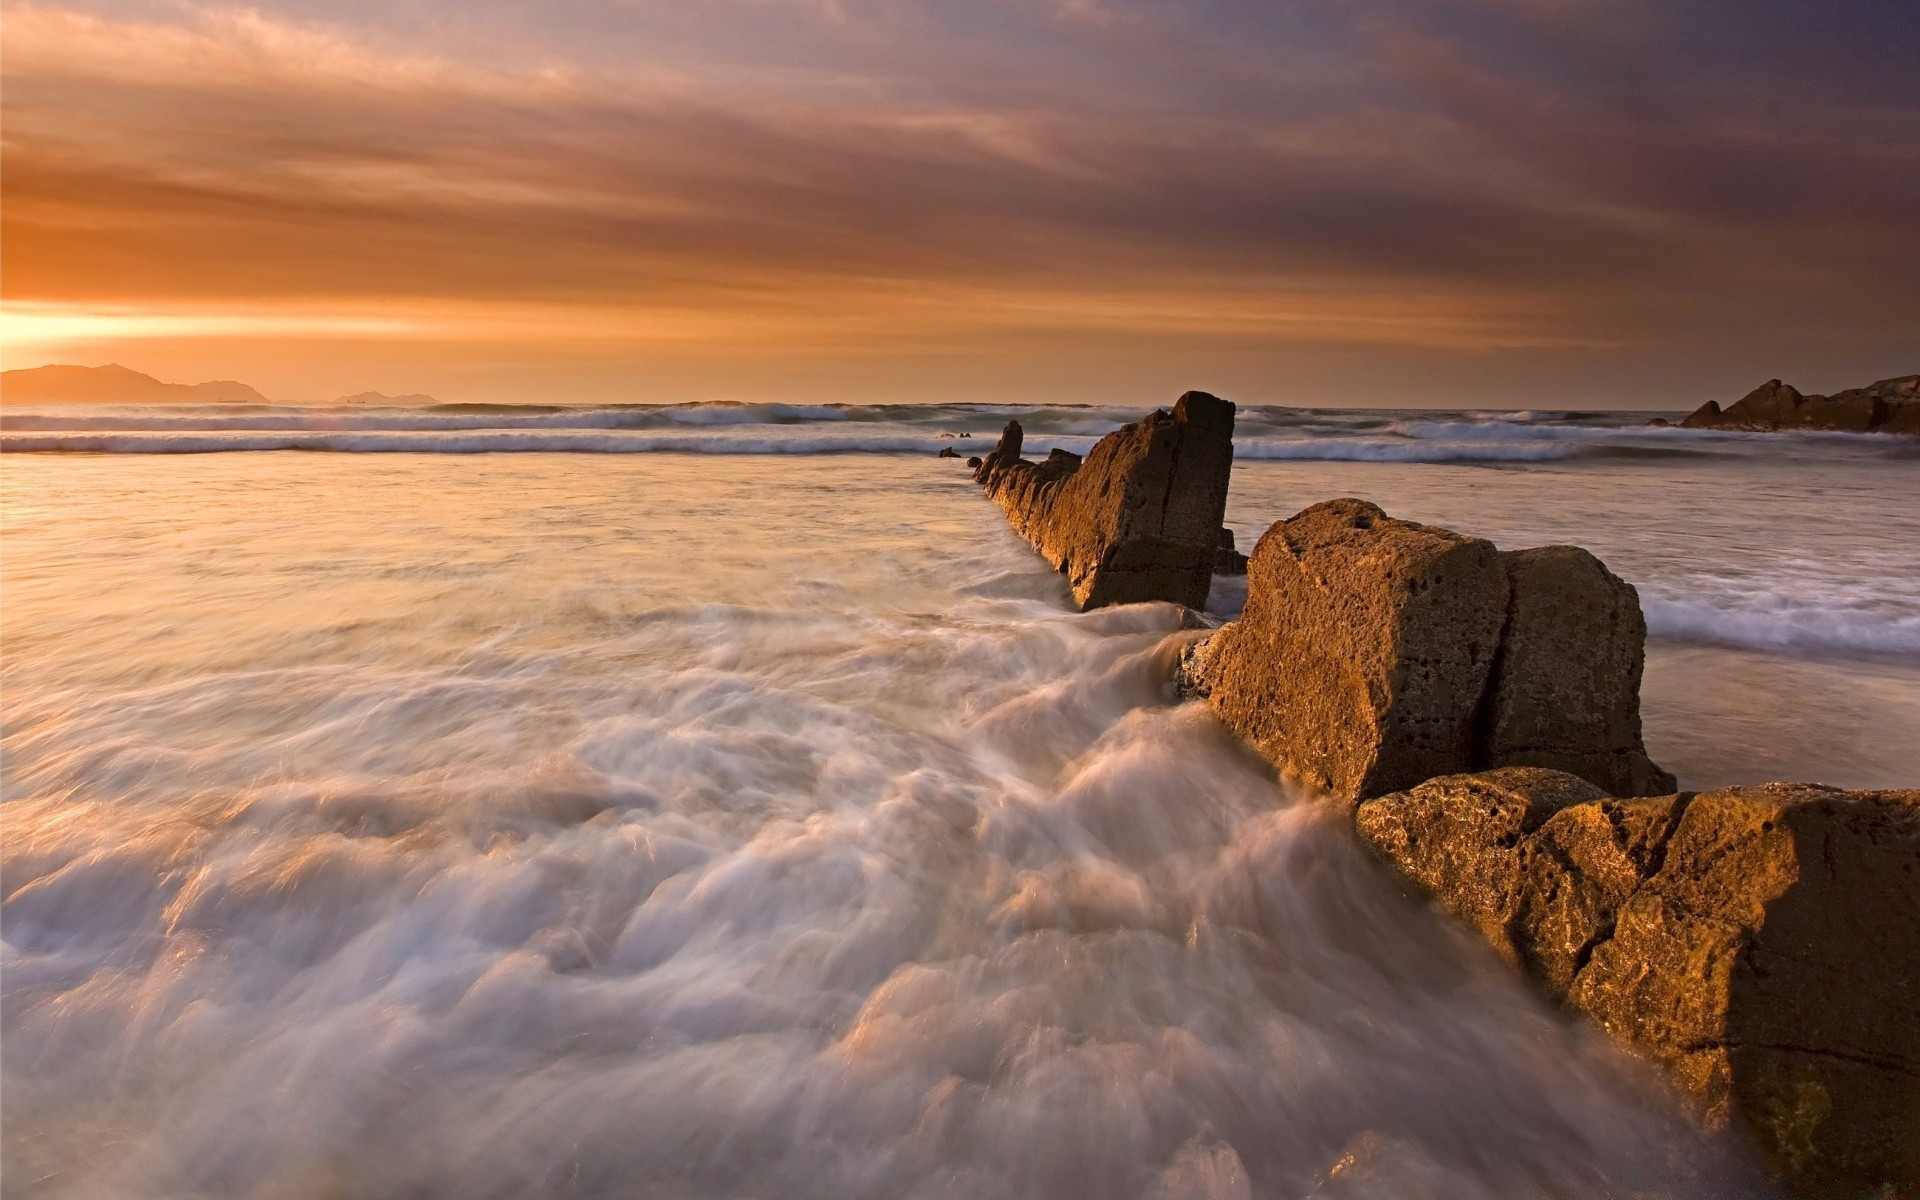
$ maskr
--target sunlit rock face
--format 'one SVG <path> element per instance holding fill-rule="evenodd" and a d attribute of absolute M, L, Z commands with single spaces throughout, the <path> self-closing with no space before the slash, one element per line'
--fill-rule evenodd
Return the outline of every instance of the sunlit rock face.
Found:
<path fill-rule="evenodd" d="M 1561 546 L 1501 554 L 1491 543 L 1436 527 L 1398 520 L 1366 501 L 1345 498 L 1314 506 L 1267 531 L 1249 560 L 1247 603 L 1241 615 L 1186 655 L 1184 688 L 1207 696 L 1224 721 L 1284 772 L 1349 803 L 1417 784 L 1435 776 L 1509 764 L 1553 766 L 1625 795 L 1672 789 L 1674 779 L 1649 761 L 1641 741 L 1638 693 L 1644 658 L 1645 625 L 1634 590 L 1583 549 Z"/>
<path fill-rule="evenodd" d="M 1743 1126 L 1800 1192 L 1813 1195 L 1858 1195 L 1890 1183 L 1907 1194 L 1920 1175 L 1920 826 L 1920 791 L 1852 792 L 1803 784 L 1773 784 L 1653 798 L 1614 799 L 1574 776 L 1533 767 L 1443 778 L 1360 805 L 1355 821 L 1363 841 L 1477 930 L 1501 954 L 1563 1003 L 1588 1014 L 1612 1035 L 1667 1067 L 1716 1127 Z"/>
<path fill-rule="evenodd" d="M 1437 528 L 1392 519 L 1368 502 L 1349 499 L 1320 504 L 1268 530 L 1250 558 L 1248 601 L 1240 618 L 1209 638 L 1201 673 L 1216 712 L 1269 760 L 1318 789 L 1350 801 L 1474 766 L 1474 723 L 1504 625 L 1509 583 L 1492 544 Z"/>
<path fill-rule="evenodd" d="M 1157 411 L 1102 438 L 1084 458 L 1056 448 L 1039 464 L 1022 459 L 1023 429 L 1012 421 L 998 445 L 975 472 L 984 489 L 1005 510 L 1014 528 L 1067 576 L 1075 600 L 1082 609 L 1145 601 L 1172 601 L 1196 610 L 1204 606 L 1215 567 L 1233 457 L 1234 404 L 1202 392 L 1187 392 L 1169 412 Z"/>

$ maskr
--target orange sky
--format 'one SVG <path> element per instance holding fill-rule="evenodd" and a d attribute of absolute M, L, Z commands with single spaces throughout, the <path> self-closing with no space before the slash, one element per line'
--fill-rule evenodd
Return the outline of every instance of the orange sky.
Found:
<path fill-rule="evenodd" d="M 1695 54 L 1704 30 L 1654 21 L 1644 6 L 1563 0 L 1333 5 L 977 0 L 713 0 L 705 4 L 304 3 L 253 7 L 103 2 L 5 5 L 4 365 L 117 361 L 173 381 L 238 377 L 283 400 L 373 389 L 464 399 L 1156 400 L 1191 385 L 1276 403 L 1681 405 L 1782 374 L 1817 389 L 1920 368 L 1920 88 L 1851 86 L 1853 60 L 1920 24 L 1895 14 L 1809 33 L 1791 5 L 1748 5 L 1711 60 Z M 1882 82 L 1917 81 L 1910 56 L 1878 65 Z"/>

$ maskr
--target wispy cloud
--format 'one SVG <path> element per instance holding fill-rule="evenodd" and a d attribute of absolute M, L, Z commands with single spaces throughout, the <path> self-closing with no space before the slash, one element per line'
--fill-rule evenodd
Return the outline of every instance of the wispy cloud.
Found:
<path fill-rule="evenodd" d="M 286 11 L 200 7 L 131 13 L 17 4 L 6 9 L 5 290 L 11 302 L 209 315 L 251 310 L 432 322 L 439 338 L 515 337 L 530 346 L 577 339 L 707 346 L 719 371 L 740 341 L 866 355 L 966 347 L 1085 361 L 1113 335 L 1151 336 L 1183 357 L 1377 346 L 1398 354 L 1506 354 L 1591 367 L 1596 355 L 1710 341 L 1720 359 L 1798 335 L 1882 357 L 1912 343 L 1920 309 L 1902 272 L 1920 265 L 1920 101 L 1862 96 L 1810 82 L 1787 112 L 1742 79 L 1673 77 L 1634 39 L 1567 32 L 1625 19 L 1615 5 L 1460 4 L 1451 26 L 1388 4 L 1286 28 L 1237 3 L 1188 10 L 1115 1 L 1062 7 L 717 0 L 712 6 L 635 6 L 598 42 L 589 16 L 563 37 L 568 5 L 504 43 L 526 10 L 480 4 L 437 11 L 451 27 L 490 31 L 483 45 L 344 5 Z M 1641 76 L 1632 88 L 1595 64 L 1625 55 Z M 1578 62 L 1542 76 L 1552 54 Z"/>

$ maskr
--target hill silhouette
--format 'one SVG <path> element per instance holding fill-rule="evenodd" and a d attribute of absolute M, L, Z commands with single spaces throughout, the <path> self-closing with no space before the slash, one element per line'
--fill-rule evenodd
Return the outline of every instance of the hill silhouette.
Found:
<path fill-rule="evenodd" d="M 254 388 L 236 381 L 222 380 L 191 384 L 168 383 L 118 364 L 102 366 L 54 365 L 0 372 L 0 400 L 72 403 L 184 403 L 271 404 L 270 400 Z"/>

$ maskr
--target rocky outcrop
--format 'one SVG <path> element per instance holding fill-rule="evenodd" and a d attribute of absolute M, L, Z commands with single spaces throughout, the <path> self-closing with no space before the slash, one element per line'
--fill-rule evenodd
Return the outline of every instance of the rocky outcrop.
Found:
<path fill-rule="evenodd" d="M 1724 410 L 1716 401 L 1709 401 L 1683 420 L 1682 427 L 1760 431 L 1811 430 L 1920 434 L 1920 374 L 1878 381 L 1863 388 L 1851 389 L 1828 396 L 1804 394 L 1777 379 L 1768 381 Z"/>
<path fill-rule="evenodd" d="M 1920 1194 L 1920 792 L 1846 792 L 1812 785 L 1778 784 L 1635 799 L 1614 799 L 1576 776 L 1538 768 L 1516 767 L 1438 779 L 1360 804 L 1354 816 L 1361 838 L 1562 1003 L 1593 1018 L 1608 1033 L 1666 1067 L 1714 1125 L 1743 1126 L 1803 1195 L 1856 1196 L 1889 1185 L 1900 1195 Z"/>
<path fill-rule="evenodd" d="M 1403 789 L 1437 776 L 1521 763 L 1563 768 L 1623 794 L 1671 790 L 1674 779 L 1649 761 L 1641 741 L 1638 695 L 1646 632 L 1634 590 L 1583 549 L 1552 547 L 1503 555 L 1485 540 L 1393 518 L 1365 500 L 1343 499 L 1316 505 L 1267 530 L 1248 561 L 1248 598 L 1241 616 L 1184 654 L 1181 691 L 1206 696 L 1220 718 L 1284 772 L 1347 803 Z"/>
<path fill-rule="evenodd" d="M 1170 412 L 1158 411 L 1101 439 L 1084 458 L 1056 448 L 1039 464 L 1022 458 L 1023 432 L 1017 421 L 1010 423 L 995 449 L 974 472 L 985 491 L 1004 509 L 1013 527 L 1066 575 L 1077 603 L 1084 609 L 1141 601 L 1171 601 L 1197 609 L 1203 607 L 1212 578 L 1232 461 L 1233 404 L 1202 392 L 1187 392 Z"/>
<path fill-rule="evenodd" d="M 1346 498 L 1314 506 L 1263 534 L 1248 562 L 1248 597 L 1240 618 L 1217 631 L 1194 656 L 1201 687 L 1222 719 L 1269 760 L 1318 789 L 1348 800 L 1394 791 L 1435 776 L 1473 768 L 1476 719 L 1505 620 L 1509 586 L 1496 549 L 1488 542 L 1392 518 L 1368 502 Z"/>

